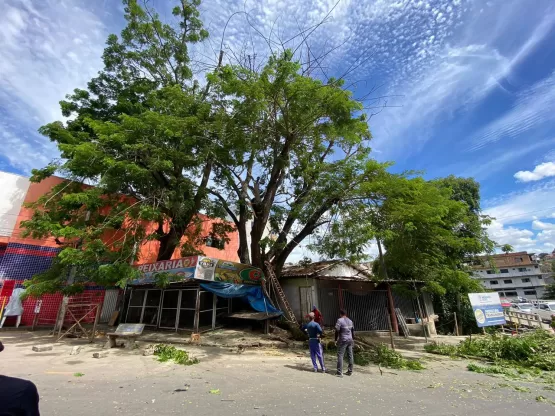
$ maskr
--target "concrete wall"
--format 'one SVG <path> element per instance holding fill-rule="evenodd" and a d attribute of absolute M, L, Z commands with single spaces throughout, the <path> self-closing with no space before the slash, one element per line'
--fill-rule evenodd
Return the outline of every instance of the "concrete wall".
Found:
<path fill-rule="evenodd" d="M 16 226 L 21 207 L 25 199 L 30 183 L 28 178 L 13 174 L 4 172 L 0 172 L 0 190 L 1 194 L 0 201 L 0 242 L 2 242 L 2 237 L 11 237 Z"/>

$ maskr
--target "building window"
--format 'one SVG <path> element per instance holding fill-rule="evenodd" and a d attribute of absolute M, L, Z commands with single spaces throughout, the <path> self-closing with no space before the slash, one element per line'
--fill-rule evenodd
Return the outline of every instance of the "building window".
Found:
<path fill-rule="evenodd" d="M 523 283 L 529 283 L 530 281 L 530 279 L 528 278 L 524 278 L 522 279 L 521 279 Z"/>
<path fill-rule="evenodd" d="M 540 275 L 536 277 L 539 279 L 543 279 L 544 278 Z"/>
<path fill-rule="evenodd" d="M 514 282 L 510 279 L 507 279 L 503 281 L 505 285 L 506 284 L 511 284 Z"/>
<path fill-rule="evenodd" d="M 490 285 L 497 285 L 498 283 L 498 281 L 496 280 L 491 280 L 490 283 Z"/>
<path fill-rule="evenodd" d="M 537 265 L 535 265 L 536 270 L 539 266 Z"/>
<path fill-rule="evenodd" d="M 493 271 L 491 270 L 487 270 L 487 274 L 493 274 Z"/>
<path fill-rule="evenodd" d="M 537 294 L 536 291 L 537 290 L 525 290 L 524 293 L 524 295 L 535 295 Z"/>
<path fill-rule="evenodd" d="M 517 296 L 517 292 L 512 291 L 510 292 L 505 292 L 505 294 L 507 297 L 512 296 Z"/>
<path fill-rule="evenodd" d="M 206 246 L 216 248 L 220 250 L 223 250 L 225 246 L 225 241 L 222 239 L 218 239 L 210 236 L 206 238 L 205 243 Z"/>
<path fill-rule="evenodd" d="M 522 263 L 523 260 L 522 257 L 516 257 L 515 260 L 516 263 Z"/>
<path fill-rule="evenodd" d="M 518 271 L 521 272 L 525 272 L 528 270 L 525 268 L 518 268 Z"/>
<path fill-rule="evenodd" d="M 509 270 L 507 269 L 500 269 L 500 273 L 509 273 Z"/>

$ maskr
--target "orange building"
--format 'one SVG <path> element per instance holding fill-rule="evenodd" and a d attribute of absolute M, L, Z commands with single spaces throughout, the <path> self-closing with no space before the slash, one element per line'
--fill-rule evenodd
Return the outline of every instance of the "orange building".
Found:
<path fill-rule="evenodd" d="M 52 237 L 41 240 L 22 237 L 21 222 L 31 218 L 32 210 L 24 207 L 24 204 L 34 202 L 64 180 L 57 177 L 50 177 L 39 183 L 31 183 L 28 178 L 0 171 L 0 284 L 3 288 L 12 287 L 22 287 L 23 282 L 36 274 L 46 271 L 51 265 L 53 259 L 61 249 Z M 30 326 L 35 318 L 35 311 L 40 304 L 39 316 L 45 322 L 54 320 L 62 298 L 60 294 L 43 296 L 40 303 L 35 299 L 27 299 L 24 303 L 24 312 L 21 323 Z M 239 261 L 237 253 L 239 244 L 238 232 L 228 233 L 229 242 L 206 239 L 206 244 L 198 248 L 207 256 L 230 261 Z M 115 289 L 107 289 L 97 286 L 90 286 L 80 297 L 83 301 L 96 303 L 115 304 L 119 291 Z M 140 245 L 137 264 L 151 263 L 156 260 L 158 242 L 150 241 Z M 202 235 L 208 236 L 214 220 L 202 215 Z M 100 320 L 108 321 L 110 308 L 105 307 Z M 5 295 L 10 293 L 5 291 L 0 297 L 0 305 L 7 300 Z M 181 257 L 180 250 L 176 249 L 171 259 Z M 9 320 L 5 325 L 10 325 Z"/>

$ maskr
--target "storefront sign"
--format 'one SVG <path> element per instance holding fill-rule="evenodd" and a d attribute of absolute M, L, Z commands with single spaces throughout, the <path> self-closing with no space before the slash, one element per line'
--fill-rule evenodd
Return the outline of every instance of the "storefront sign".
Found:
<path fill-rule="evenodd" d="M 503 308 L 498 293 L 493 292 L 491 293 L 472 293 L 468 295 L 474 312 L 474 314 L 478 327 L 482 327 L 498 325 L 502 325 L 506 323 Z"/>
<path fill-rule="evenodd" d="M 169 273 L 176 276 L 179 280 L 194 279 L 198 256 L 191 256 L 178 259 L 163 261 L 136 266 L 142 275 L 141 278 L 135 280 L 130 284 L 143 284 L 152 283 L 155 281 L 154 276 L 157 273 Z"/>
<path fill-rule="evenodd" d="M 259 269 L 249 265 L 207 257 L 199 256 L 180 258 L 179 259 L 163 261 L 136 266 L 143 276 L 131 282 L 132 285 L 136 285 L 154 283 L 155 279 L 154 275 L 158 273 L 168 273 L 175 276 L 176 280 L 196 279 L 206 281 L 214 281 L 231 283 L 236 284 L 244 284 L 259 285 L 264 278 L 262 271 Z"/>

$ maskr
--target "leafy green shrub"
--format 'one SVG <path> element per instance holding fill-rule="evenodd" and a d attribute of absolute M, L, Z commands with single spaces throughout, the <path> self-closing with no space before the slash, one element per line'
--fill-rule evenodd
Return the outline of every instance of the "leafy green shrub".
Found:
<path fill-rule="evenodd" d="M 164 362 L 172 360 L 177 364 L 186 365 L 191 365 L 199 363 L 199 359 L 189 357 L 188 353 L 184 350 L 180 350 L 173 346 L 165 344 L 157 344 L 154 349 L 154 355 L 157 356 L 159 361 Z"/>
<path fill-rule="evenodd" d="M 555 338 L 546 331 L 540 330 L 514 337 L 497 334 L 489 335 L 480 337 L 473 340 L 467 339 L 455 346 L 442 344 L 431 344 L 424 347 L 427 352 L 444 355 L 468 357 L 477 357 L 489 359 L 497 363 L 509 363 L 514 366 L 525 367 L 547 371 L 555 371 Z"/>

